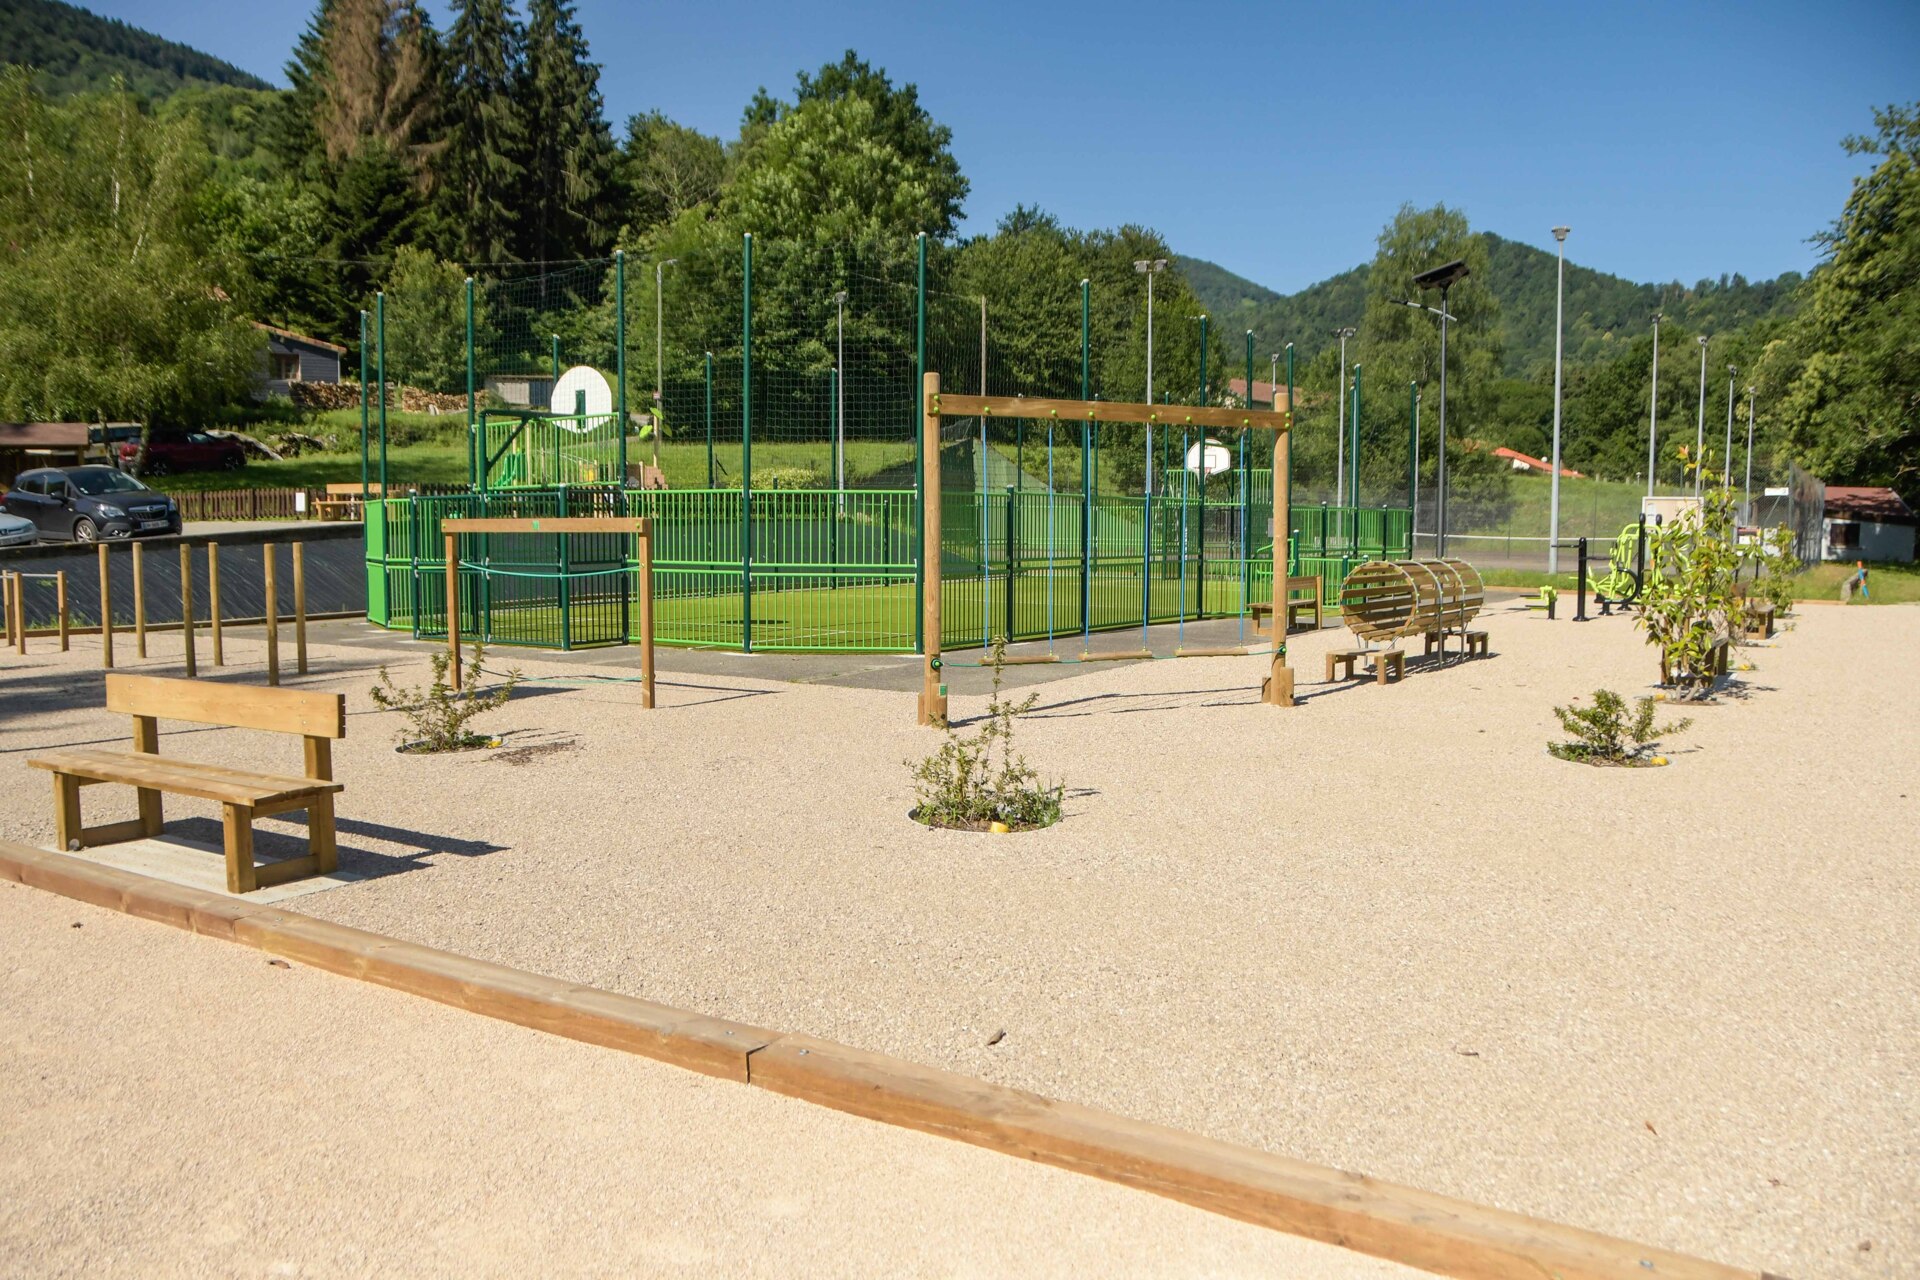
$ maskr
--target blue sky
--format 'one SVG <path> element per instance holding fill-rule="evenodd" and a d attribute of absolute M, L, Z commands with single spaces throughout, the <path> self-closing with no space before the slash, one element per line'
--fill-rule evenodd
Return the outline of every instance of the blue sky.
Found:
<path fill-rule="evenodd" d="M 657 107 L 695 128 L 729 137 L 756 86 L 789 95 L 796 71 L 834 60 L 848 47 L 920 89 L 925 106 L 954 131 L 954 149 L 972 183 L 968 229 L 985 230 L 1017 202 L 1036 203 L 1075 227 L 1140 222 L 1162 230 L 1178 251 L 1210 259 L 1280 291 L 1293 291 L 1370 257 L 1377 232 L 1403 201 L 1461 207 L 1476 227 L 1551 249 L 1553 224 L 1570 225 L 1569 260 L 1637 280 L 1695 279 L 1736 271 L 1756 279 L 1814 264 L 1808 236 L 1834 219 L 1862 162 L 1840 152 L 1841 136 L 1870 131 L 1873 105 L 1920 99 L 1920 5 L 1909 3 L 1586 5 L 1037 3 L 988 0 L 936 6 L 863 0 L 649 4 L 580 0 L 578 13 L 598 61 L 611 120 Z M 82 0 L 88 7 L 204 49 L 275 81 L 312 5 L 281 0 Z"/>

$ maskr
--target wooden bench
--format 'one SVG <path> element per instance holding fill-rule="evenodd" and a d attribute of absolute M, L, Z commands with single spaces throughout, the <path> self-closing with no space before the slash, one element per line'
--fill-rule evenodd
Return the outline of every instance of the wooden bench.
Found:
<path fill-rule="evenodd" d="M 1743 632 L 1746 637 L 1763 640 L 1772 638 L 1775 631 L 1776 608 L 1771 601 L 1749 598 L 1745 600 L 1742 621 Z"/>
<path fill-rule="evenodd" d="M 1376 682 L 1381 685 L 1388 683 L 1390 673 L 1394 679 L 1404 679 L 1405 652 L 1397 649 L 1363 649 L 1331 651 L 1326 655 L 1325 680 L 1330 683 L 1335 679 L 1336 666 L 1341 668 L 1341 679 L 1354 679 L 1356 663 L 1363 660 L 1370 662 Z"/>
<path fill-rule="evenodd" d="M 1489 654 L 1488 633 L 1482 630 L 1428 631 L 1423 635 L 1423 656 L 1431 655 L 1437 644 L 1444 659 L 1446 648 L 1446 641 L 1449 636 L 1458 636 L 1462 643 L 1462 652 L 1467 656 L 1485 656 Z"/>
<path fill-rule="evenodd" d="M 328 484 L 325 488 L 325 495 L 314 500 L 314 507 L 317 518 L 321 521 L 362 519 L 361 502 L 362 485 L 357 482 Z M 389 496 L 380 482 L 369 482 L 365 487 L 369 501 Z M 394 496 L 412 492 L 411 488 L 396 487 Z"/>
<path fill-rule="evenodd" d="M 1299 614 L 1310 613 L 1312 617 L 1312 629 L 1319 630 L 1323 624 L 1322 581 L 1315 575 L 1298 575 L 1287 578 L 1287 627 L 1290 632 L 1299 626 Z M 1253 619 L 1256 635 L 1270 634 L 1273 605 L 1269 602 L 1258 602 L 1248 605 L 1248 612 Z M 1309 593 L 1305 598 L 1296 598 L 1296 593 Z"/>
<path fill-rule="evenodd" d="M 222 806 L 227 888 L 237 894 L 307 876 L 330 874 L 337 866 L 334 796 L 344 788 L 332 779 L 331 743 L 345 733 L 344 695 L 115 673 L 106 675 L 106 709 L 132 716 L 132 750 L 71 749 L 29 759 L 28 765 L 53 773 L 57 843 L 63 851 L 159 835 L 163 824 L 162 794 L 169 793 L 217 802 Z M 157 722 L 160 718 L 302 736 L 305 748 L 305 769 L 302 775 L 279 775 L 160 757 Z M 253 818 L 302 809 L 308 812 L 309 855 L 256 867 L 253 856 Z M 80 788 L 102 782 L 135 786 L 139 817 L 87 829 L 81 823 Z"/>

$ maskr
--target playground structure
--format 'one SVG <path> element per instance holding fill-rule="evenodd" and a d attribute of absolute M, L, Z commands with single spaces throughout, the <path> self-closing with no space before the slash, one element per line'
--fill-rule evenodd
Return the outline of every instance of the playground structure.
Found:
<path fill-rule="evenodd" d="M 1110 394 L 1093 345 L 1089 282 L 1060 296 L 1060 329 L 1080 321 L 1079 366 L 1056 351 L 1051 364 L 990 338 L 990 301 L 944 291 L 923 238 L 910 253 L 819 255 L 745 241 L 737 259 L 682 256 L 671 273 L 635 272 L 638 295 L 678 280 L 671 309 L 658 293 L 640 302 L 657 327 L 628 357 L 625 259 L 467 286 L 468 483 L 462 491 L 406 493 L 385 462 L 388 381 L 426 376 L 392 354 L 405 323 L 428 324 L 379 299 L 370 315 L 379 411 L 363 448 L 369 621 L 435 641 L 447 635 L 445 519 L 646 518 L 654 523 L 656 638 L 661 644 L 734 650 L 908 653 L 1065 637 L 1169 623 L 1225 618 L 1246 622 L 1271 596 L 1274 573 L 1318 579 L 1320 604 L 1330 605 L 1353 564 L 1410 554 L 1407 508 L 1276 502 L 1298 486 L 1267 465 L 1281 404 L 1292 405 L 1292 370 L 1270 409 L 1231 404 L 1208 380 L 1204 338 L 1195 403 L 1136 404 L 1138 393 Z M 490 538 L 461 550 L 461 632 L 487 643 L 574 649 L 635 639 L 633 575 L 583 542 Z M 927 373 L 938 368 L 949 391 L 1008 405 L 926 417 L 917 403 Z M 598 369 L 609 394 L 592 404 L 569 388 Z M 493 403 L 499 389 L 524 386 L 549 407 Z M 940 635 L 927 635 L 928 596 L 938 582 Z M 940 507 L 938 555 L 927 540 L 927 506 Z M 653 388 L 630 388 L 636 364 L 652 365 Z M 1107 406 L 1091 418 L 1058 410 L 1061 403 Z M 1252 333 L 1246 335 L 1246 374 L 1254 373 Z M 626 411 L 645 395 L 650 413 Z"/>
<path fill-rule="evenodd" d="M 1473 566 L 1458 560 L 1374 561 L 1354 568 L 1342 586 L 1341 603 L 1344 622 L 1359 642 L 1359 648 L 1328 654 L 1328 679 L 1332 680 L 1334 667 L 1343 664 L 1350 678 L 1358 661 L 1371 661 L 1379 682 L 1385 684 L 1390 671 L 1404 674 L 1404 653 L 1394 642 L 1416 635 L 1422 636 L 1429 654 L 1437 645 L 1444 657 L 1447 639 L 1457 636 L 1465 653 L 1486 652 L 1486 633 L 1468 629 L 1484 602 L 1483 581 Z"/>

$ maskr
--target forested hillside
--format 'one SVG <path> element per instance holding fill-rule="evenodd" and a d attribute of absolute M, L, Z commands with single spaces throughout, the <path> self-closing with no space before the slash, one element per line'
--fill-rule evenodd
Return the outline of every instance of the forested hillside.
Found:
<path fill-rule="evenodd" d="M 55 96 L 106 89 L 117 76 L 135 96 L 156 99 L 188 85 L 223 85 L 254 89 L 269 88 L 265 81 L 217 58 L 114 19 L 104 18 L 59 0 L 0 0 L 0 54 L 6 61 L 35 67 L 37 86 Z"/>

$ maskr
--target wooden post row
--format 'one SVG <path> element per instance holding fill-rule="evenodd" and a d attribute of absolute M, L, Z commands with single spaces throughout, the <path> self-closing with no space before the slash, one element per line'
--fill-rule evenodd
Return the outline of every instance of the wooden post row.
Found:
<path fill-rule="evenodd" d="M 294 603 L 294 624 L 297 673 L 304 675 L 308 672 L 303 543 L 296 541 L 291 546 L 293 575 Z"/>
<path fill-rule="evenodd" d="M 275 686 L 279 685 L 278 621 L 274 547 L 271 541 L 263 544 L 263 563 L 268 685 Z"/>
<path fill-rule="evenodd" d="M 180 594 L 185 671 L 189 678 L 196 677 L 195 627 L 193 610 L 191 548 L 184 541 L 179 547 L 180 559 Z"/>
<path fill-rule="evenodd" d="M 143 545 L 135 541 L 131 546 L 133 581 L 134 623 L 137 656 L 143 659 L 147 657 L 144 599 Z"/>
<path fill-rule="evenodd" d="M 210 541 L 207 546 L 210 635 L 214 667 L 224 666 L 223 655 L 219 573 L 218 544 Z"/>
<path fill-rule="evenodd" d="M 102 667 L 112 669 L 114 665 L 113 650 L 113 636 L 114 632 L 111 605 L 109 551 L 105 543 L 98 546 L 98 569 L 100 592 L 100 612 L 102 647 Z"/>

